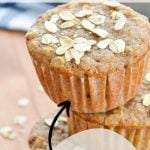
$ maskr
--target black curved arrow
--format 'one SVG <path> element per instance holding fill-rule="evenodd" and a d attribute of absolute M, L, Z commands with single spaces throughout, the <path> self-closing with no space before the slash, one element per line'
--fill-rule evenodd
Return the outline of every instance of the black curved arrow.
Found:
<path fill-rule="evenodd" d="M 52 150 L 54 150 L 52 148 L 52 144 L 51 139 L 52 141 L 52 135 L 55 124 L 62 112 L 66 109 L 67 114 L 68 118 L 70 115 L 69 111 L 70 113 L 70 108 L 71 104 L 69 100 L 63 102 L 59 104 L 58 103 L 58 107 L 62 107 L 58 113 L 55 117 L 52 123 L 50 128 L 48 140 L 49 144 L 49 149 Z"/>

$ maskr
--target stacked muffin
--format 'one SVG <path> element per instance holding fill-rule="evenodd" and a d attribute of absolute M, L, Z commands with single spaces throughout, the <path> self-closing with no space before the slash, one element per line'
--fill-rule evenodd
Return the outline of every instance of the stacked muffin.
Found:
<path fill-rule="evenodd" d="M 135 97 L 137 93 L 146 70 L 150 43 L 150 34 L 149 36 L 150 26 L 148 20 L 146 17 L 134 11 L 130 8 L 115 2 L 92 3 L 88 2 L 76 3 L 71 2 L 48 11 L 39 17 L 35 23 L 28 32 L 26 36 L 28 49 L 40 80 L 46 92 L 52 100 L 58 104 L 68 99 L 71 101 L 71 116 L 69 121 L 71 134 L 87 129 L 100 127 L 113 129 L 127 138 L 139 149 L 144 150 L 148 150 L 150 145 L 150 119 L 148 115 L 150 101 L 148 96 L 144 97 L 144 101 L 142 101 L 140 96 Z"/>

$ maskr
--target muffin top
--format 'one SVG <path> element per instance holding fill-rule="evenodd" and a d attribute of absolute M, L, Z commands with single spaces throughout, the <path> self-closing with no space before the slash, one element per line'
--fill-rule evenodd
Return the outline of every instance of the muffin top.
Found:
<path fill-rule="evenodd" d="M 149 30 L 150 32 L 149 22 L 147 18 L 128 7 L 120 4 L 116 2 L 112 2 L 94 3 L 95 2 L 74 3 L 72 2 L 67 4 L 59 6 L 53 9 L 49 10 L 38 18 L 34 24 L 30 29 L 26 35 L 27 43 L 29 51 L 32 57 L 38 61 L 45 62 L 53 68 L 56 68 L 63 71 L 91 73 L 107 72 L 116 69 L 124 68 L 128 64 L 134 63 L 144 55 L 145 55 L 149 48 L 150 41 Z"/>

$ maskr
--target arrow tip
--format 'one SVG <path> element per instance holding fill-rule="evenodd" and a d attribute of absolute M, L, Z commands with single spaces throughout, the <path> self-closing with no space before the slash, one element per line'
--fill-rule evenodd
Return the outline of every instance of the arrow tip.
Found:
<path fill-rule="evenodd" d="M 70 117 L 70 110 L 71 102 L 68 100 L 67 100 L 63 102 L 59 104 L 58 103 L 58 107 L 62 107 L 60 106 L 66 107 L 67 116 Z"/>

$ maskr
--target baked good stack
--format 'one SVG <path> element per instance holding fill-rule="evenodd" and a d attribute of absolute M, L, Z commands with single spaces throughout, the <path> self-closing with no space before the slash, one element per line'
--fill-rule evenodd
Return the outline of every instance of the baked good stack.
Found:
<path fill-rule="evenodd" d="M 98 3 L 90 2 L 74 3 L 72 2 L 67 4 L 59 6 L 51 10 L 49 10 L 38 18 L 36 22 L 28 32 L 26 36 L 28 49 L 40 80 L 46 92 L 52 100 L 58 104 L 68 99 L 71 101 L 71 117 L 69 121 L 71 134 L 87 129 L 100 127 L 114 129 L 131 141 L 139 150 L 148 150 L 150 145 L 150 119 L 147 114 L 149 109 L 149 98 L 146 97 L 143 103 L 140 97 L 136 99 L 134 98 L 138 92 L 146 70 L 150 43 L 150 25 L 147 18 L 128 7 L 115 2 L 108 2 Z M 81 125 L 76 126 L 77 123 Z"/>

